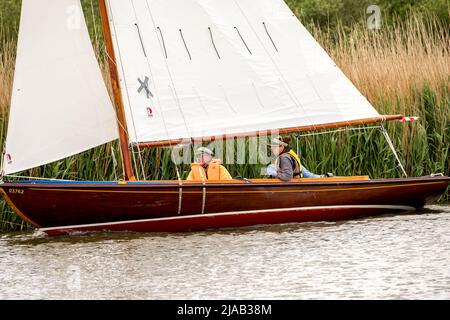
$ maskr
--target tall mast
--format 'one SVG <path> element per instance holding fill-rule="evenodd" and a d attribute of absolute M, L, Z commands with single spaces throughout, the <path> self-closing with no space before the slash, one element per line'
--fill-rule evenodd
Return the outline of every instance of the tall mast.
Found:
<path fill-rule="evenodd" d="M 129 147 L 129 143 L 126 120 L 123 101 L 120 87 L 118 71 L 116 65 L 116 60 L 114 51 L 112 38 L 107 8 L 106 5 L 105 0 L 99 0 L 99 10 L 102 23 L 105 44 L 106 52 L 108 56 L 108 63 L 110 72 L 110 76 L 118 122 L 120 143 L 121 147 L 121 153 L 125 176 L 125 180 L 135 180 Z"/>

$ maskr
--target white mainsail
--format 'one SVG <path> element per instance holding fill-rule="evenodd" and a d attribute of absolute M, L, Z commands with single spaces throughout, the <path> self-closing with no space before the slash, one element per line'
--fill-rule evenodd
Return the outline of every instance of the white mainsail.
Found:
<path fill-rule="evenodd" d="M 345 76 L 321 47 L 298 20 L 282 0 L 108 0 L 110 19 L 130 138 L 131 142 L 150 142 L 197 137 L 204 137 L 325 124 L 379 117 L 378 113 Z"/>
<path fill-rule="evenodd" d="M 117 124 L 114 110 L 106 89 L 89 37 L 82 9 L 79 0 L 23 0 L 16 65 L 4 163 L 4 173 L 9 174 L 46 164 L 81 152 L 116 139 L 118 135 Z"/>

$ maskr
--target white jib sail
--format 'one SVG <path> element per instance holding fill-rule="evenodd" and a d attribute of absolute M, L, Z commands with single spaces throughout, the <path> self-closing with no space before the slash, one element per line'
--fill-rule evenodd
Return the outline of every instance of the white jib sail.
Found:
<path fill-rule="evenodd" d="M 52 162 L 81 152 L 116 139 L 118 135 L 115 113 L 104 83 L 89 37 L 81 6 L 79 0 L 23 0 L 16 65 L 4 163 L 4 174 L 10 174 Z"/>
<path fill-rule="evenodd" d="M 145 142 L 194 137 L 202 137 L 332 123 L 378 117 L 378 113 L 345 76 L 282 0 L 108 0 L 113 34 L 130 137 L 133 142 Z"/>

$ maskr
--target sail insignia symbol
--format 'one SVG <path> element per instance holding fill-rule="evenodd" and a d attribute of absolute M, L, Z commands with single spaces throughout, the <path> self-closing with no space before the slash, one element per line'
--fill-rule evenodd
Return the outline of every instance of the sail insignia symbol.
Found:
<path fill-rule="evenodd" d="M 153 117 L 153 112 L 152 108 L 148 107 L 146 108 L 147 112 L 147 116 L 149 117 Z"/>
<path fill-rule="evenodd" d="M 151 96 L 153 98 L 154 97 L 148 86 L 149 84 L 149 77 L 148 79 L 147 75 L 143 81 L 139 78 L 138 79 L 140 86 L 138 90 L 138 93 L 141 93 L 144 89 L 146 94 L 146 95 L 149 100 Z"/>

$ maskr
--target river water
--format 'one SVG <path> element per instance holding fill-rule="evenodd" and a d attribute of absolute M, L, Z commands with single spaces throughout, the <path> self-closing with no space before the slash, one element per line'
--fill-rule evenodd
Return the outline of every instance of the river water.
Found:
<path fill-rule="evenodd" d="M 0 299 L 450 299 L 450 206 L 429 206 L 424 212 L 401 215 L 386 215 L 342 222 L 289 224 L 220 231 L 169 234 L 107 233 L 95 233 L 50 238 L 36 232 L 0 235 Z"/>

